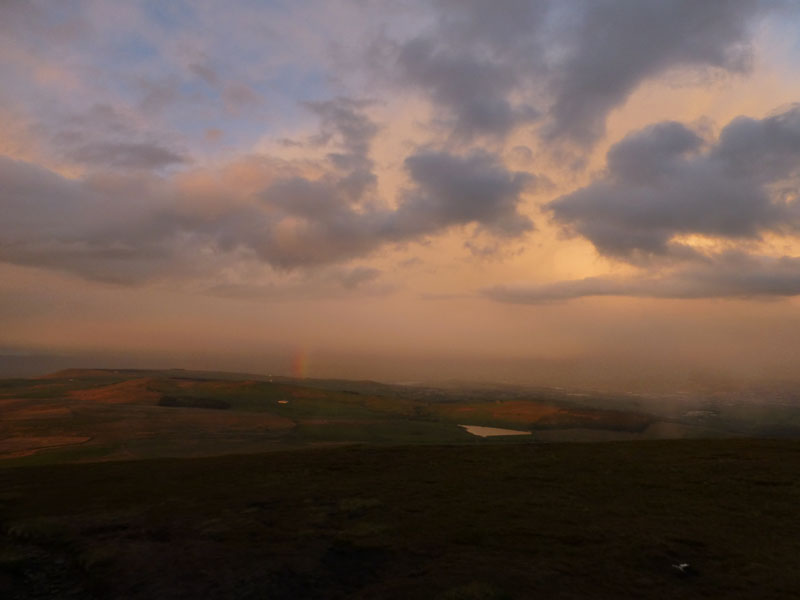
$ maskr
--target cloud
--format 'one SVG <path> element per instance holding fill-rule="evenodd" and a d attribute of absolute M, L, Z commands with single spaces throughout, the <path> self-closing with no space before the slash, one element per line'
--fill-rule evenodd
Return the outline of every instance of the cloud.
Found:
<path fill-rule="evenodd" d="M 327 157 L 334 168 L 346 174 L 339 180 L 339 186 L 353 202 L 360 200 L 367 191 L 375 185 L 377 179 L 373 173 L 374 162 L 369 158 L 370 145 L 378 132 L 378 126 L 363 112 L 371 103 L 347 98 L 338 98 L 333 100 L 306 103 L 307 107 L 320 118 L 320 132 L 312 138 L 312 142 L 321 145 L 338 144 L 338 151 L 328 153 Z"/>
<path fill-rule="evenodd" d="M 508 171 L 494 155 L 482 152 L 463 156 L 433 151 L 421 151 L 408 157 L 405 162 L 411 184 L 402 194 L 395 210 L 385 208 L 379 203 L 363 203 L 363 196 L 371 186 L 371 174 L 358 159 L 357 153 L 346 154 L 348 160 L 333 159 L 337 166 L 343 162 L 351 165 L 352 169 L 314 179 L 299 177 L 277 180 L 260 195 L 266 209 L 262 216 L 249 216 L 249 225 L 237 227 L 239 243 L 245 242 L 265 261 L 284 269 L 339 262 L 368 254 L 385 244 L 412 241 L 437 234 L 451 227 L 473 224 L 491 235 L 503 239 L 518 237 L 532 230 L 534 225 L 528 217 L 519 212 L 523 191 L 536 180 L 527 174 Z M 363 182 L 354 186 L 354 180 Z"/>
<path fill-rule="evenodd" d="M 525 189 L 536 181 L 531 176 L 507 170 L 497 156 L 484 152 L 461 155 L 425 150 L 410 155 L 405 163 L 409 181 L 395 208 L 378 199 L 369 145 L 379 129 L 363 111 L 367 104 L 345 98 L 308 105 L 321 119 L 320 133 L 313 137 L 317 145 L 329 150 L 324 161 L 309 169 L 307 160 L 295 163 L 262 157 L 245 160 L 222 169 L 197 168 L 194 172 L 160 176 L 109 170 L 93 170 L 89 176 L 70 180 L 38 166 L 0 158 L 0 203 L 4 208 L 4 219 L 0 226 L 0 260 L 69 271 L 87 278 L 134 284 L 160 278 L 210 277 L 238 262 L 258 262 L 283 271 L 341 264 L 368 255 L 386 245 L 420 240 L 453 227 L 471 225 L 500 240 L 519 237 L 534 228 L 529 218 L 518 211 Z M 355 288 L 378 276 L 378 272 L 364 268 L 341 275 L 340 284 Z M 110 147 L 106 159 L 116 166 L 119 158 Z"/>
<path fill-rule="evenodd" d="M 45 236 L 68 231 L 75 221 L 81 219 L 81 213 L 74 210 L 75 205 L 86 202 L 78 186 L 71 185 L 66 179 L 42 167 L 0 156 L 0 180 L 3 184 L 0 188 L 0 204 L 3 208 L 3 217 L 0 221 L 0 230 L 7 243 L 16 239 L 32 237 L 39 233 Z"/>
<path fill-rule="evenodd" d="M 508 171 L 494 155 L 484 152 L 474 152 L 464 157 L 436 151 L 423 151 L 406 158 L 405 165 L 416 187 L 407 191 L 393 218 L 395 230 L 409 234 L 416 232 L 428 233 L 454 225 L 473 223 L 499 237 L 516 237 L 534 229 L 531 219 L 519 212 L 522 193 L 535 184 L 535 177 L 526 173 Z"/>
<path fill-rule="evenodd" d="M 208 85 L 215 88 L 220 86 L 221 82 L 220 78 L 215 69 L 210 65 L 204 62 L 196 62 L 188 65 L 189 72 L 198 77 Z"/>
<path fill-rule="evenodd" d="M 3 218 L 0 223 L 0 261 L 63 270 L 91 279 L 124 283 L 141 282 L 168 273 L 184 271 L 188 274 L 193 271 L 188 260 L 193 249 L 186 238 L 181 240 L 178 215 L 170 212 L 168 193 L 162 180 L 145 176 L 95 175 L 76 180 L 67 179 L 46 169 L 27 163 L 0 157 L 0 204 L 3 208 Z"/>
<path fill-rule="evenodd" d="M 235 283 L 216 283 L 203 291 L 208 294 L 216 296 L 255 300 L 286 301 L 295 301 L 299 299 L 344 298 L 371 296 L 384 296 L 396 290 L 393 285 L 379 282 L 382 272 L 377 269 L 361 266 L 351 268 L 333 267 L 299 275 L 290 275 L 268 283 L 239 282 Z"/>
<path fill-rule="evenodd" d="M 754 19 L 766 11 L 770 3 L 753 0 L 734 0 L 723 2 L 696 2 L 689 0 L 668 3 L 659 0 L 576 2 L 570 5 L 578 10 L 567 21 L 566 38 L 557 44 L 563 48 L 563 55 L 552 75 L 554 98 L 549 112 L 551 119 L 547 133 L 550 139 L 565 138 L 584 143 L 592 142 L 604 133 L 605 118 L 612 109 L 621 105 L 641 81 L 675 68 L 717 68 L 736 73 L 748 70 L 752 60 L 751 29 Z"/>
<path fill-rule="evenodd" d="M 377 125 L 363 113 L 371 102 L 340 97 L 332 100 L 304 103 L 308 108 L 320 118 L 320 133 L 314 138 L 317 143 L 325 144 L 338 136 L 342 145 L 351 154 L 355 156 L 366 157 L 369 150 L 369 144 L 378 131 Z"/>
<path fill-rule="evenodd" d="M 357 288 L 367 283 L 372 282 L 379 278 L 382 272 L 378 269 L 366 267 L 356 267 L 346 271 L 340 275 L 340 280 L 343 287 L 348 290 Z"/>
<path fill-rule="evenodd" d="M 53 122 L 51 139 L 59 157 L 71 163 L 78 164 L 94 169 L 110 168 L 115 169 L 155 170 L 190 162 L 189 157 L 169 146 L 157 132 L 142 130 L 135 117 L 111 105 L 99 103 L 82 112 L 66 116 Z"/>
<path fill-rule="evenodd" d="M 70 158 L 78 162 L 98 166 L 139 169 L 156 169 L 168 166 L 187 162 L 186 158 L 180 154 L 156 143 L 97 142 L 85 144 L 72 149 L 68 154 Z"/>
<path fill-rule="evenodd" d="M 181 99 L 180 84 L 176 77 L 163 78 L 165 79 L 153 80 L 143 78 L 139 83 L 143 93 L 143 97 L 138 104 L 140 109 L 143 114 L 152 115 L 160 113 L 169 107 L 178 104 Z"/>
<path fill-rule="evenodd" d="M 205 140 L 211 142 L 215 143 L 220 141 L 224 137 L 224 133 L 221 129 L 215 128 L 210 128 L 205 131 Z"/>
<path fill-rule="evenodd" d="M 763 232 L 796 231 L 798 224 L 798 191 L 800 187 L 800 106 L 793 106 L 778 114 L 759 120 L 743 117 L 733 120 L 721 132 L 718 139 L 707 145 L 693 132 L 677 122 L 659 123 L 630 134 L 611 148 L 607 155 L 607 171 L 590 185 L 556 199 L 546 206 L 556 221 L 569 231 L 587 238 L 602 254 L 628 260 L 651 256 L 686 253 L 692 249 L 675 241 L 676 236 L 695 234 L 730 240 L 758 239 Z"/>
<path fill-rule="evenodd" d="M 760 0 L 733 0 L 725 2 L 694 2 L 689 0 L 666 3 L 661 0 L 589 0 L 545 1 L 506 0 L 489 4 L 478 1 L 446 1 L 438 3 L 435 24 L 429 31 L 398 43 L 394 62 L 402 81 L 426 92 L 454 137 L 467 142 L 484 135 L 502 139 L 518 126 L 540 120 L 542 134 L 546 140 L 581 144 L 584 149 L 604 135 L 607 115 L 622 104 L 642 82 L 675 69 L 714 70 L 738 74 L 750 70 L 754 50 L 751 42 L 756 22 L 768 12 L 786 6 Z"/>
<path fill-rule="evenodd" d="M 233 115 L 239 115 L 250 108 L 254 107 L 261 103 L 261 98 L 252 87 L 243 83 L 231 83 L 226 85 L 222 93 L 223 103 L 226 111 Z"/>
<path fill-rule="evenodd" d="M 428 92 L 438 107 L 442 108 L 445 114 L 443 119 L 456 139 L 468 141 L 480 136 L 503 138 L 520 125 L 538 118 L 538 111 L 528 104 L 515 105 L 509 97 L 515 86 L 516 78 L 511 65 L 479 59 L 470 55 L 436 48 L 432 41 L 426 38 L 417 38 L 404 44 L 400 50 L 397 60 L 404 78 L 407 82 Z"/>
<path fill-rule="evenodd" d="M 628 278 L 593 277 L 538 285 L 501 285 L 481 290 L 481 294 L 490 299 L 501 302 L 520 304 L 539 304 L 563 301 L 584 297 L 613 296 L 684 299 L 719 298 L 756 298 L 800 296 L 800 257 L 781 257 L 753 256 L 738 252 L 727 252 L 699 263 L 694 263 L 656 277 Z"/>
<path fill-rule="evenodd" d="M 251 220 L 243 239 L 264 260 L 283 269 L 338 262 L 366 255 L 385 244 L 411 241 L 439 233 L 451 227 L 474 224 L 492 235 L 502 238 L 518 237 L 533 229 L 532 221 L 518 211 L 524 190 L 535 182 L 535 177 L 522 173 L 508 171 L 496 156 L 483 151 L 463 156 L 439 151 L 420 150 L 403 161 L 411 183 L 402 193 L 394 211 L 375 197 L 375 177 L 368 149 L 379 128 L 363 113 L 368 103 L 341 98 L 332 101 L 308 104 L 321 118 L 321 131 L 311 140 L 320 145 L 333 145 L 337 150 L 326 154 L 331 168 L 321 177 L 315 179 L 299 176 L 277 180 L 260 194 L 265 210 L 258 226 L 251 226 L 258 220 Z"/>

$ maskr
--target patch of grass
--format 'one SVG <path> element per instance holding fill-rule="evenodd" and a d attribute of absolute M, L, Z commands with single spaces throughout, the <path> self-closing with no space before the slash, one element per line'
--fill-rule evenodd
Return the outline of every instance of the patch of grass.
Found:
<path fill-rule="evenodd" d="M 94 388 L 121 382 L 125 378 L 110 376 L 74 378 L 47 378 L 25 379 L 12 379 L 0 380 L 0 397 L 10 397 L 28 399 L 39 399 L 62 398 L 72 391 Z"/>
<path fill-rule="evenodd" d="M 382 419 L 378 421 L 311 424 L 302 423 L 291 433 L 291 438 L 308 442 L 354 442 L 376 444 L 436 443 L 449 442 L 475 443 L 478 439 L 453 424 L 432 422 Z"/>

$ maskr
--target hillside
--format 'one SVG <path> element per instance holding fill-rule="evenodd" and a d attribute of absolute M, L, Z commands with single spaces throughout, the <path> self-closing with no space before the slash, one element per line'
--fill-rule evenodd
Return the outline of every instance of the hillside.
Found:
<path fill-rule="evenodd" d="M 759 403 L 738 402 L 730 397 L 665 399 L 507 386 L 452 385 L 444 388 L 173 370 L 70 370 L 35 379 L 0 380 L 0 597 L 16 599 L 196 598 L 245 599 L 430 598 L 442 600 L 627 597 L 690 598 L 795 598 L 800 587 L 800 522 L 795 518 L 800 492 L 800 440 L 734 439 L 750 432 L 793 431 L 799 414 L 792 398 Z M 478 437 L 483 428 L 499 428 L 527 435 Z M 577 445 L 563 440 L 628 440 Z"/>
<path fill-rule="evenodd" d="M 168 459 L 0 469 L 0 596 L 10 599 L 59 598 L 87 599 L 128 598 L 293 599 L 382 599 L 677 598 L 796 598 L 800 585 L 800 520 L 796 519 L 800 493 L 800 443 L 793 441 L 681 441 L 586 444 L 373 447 L 367 446 L 192 459 Z"/>
<path fill-rule="evenodd" d="M 0 380 L 0 404 L 5 418 L 0 423 L 0 460 L 8 464 L 31 464 L 243 453 L 334 444 L 505 443 L 505 437 L 481 439 L 467 432 L 463 426 L 480 426 L 529 432 L 531 441 L 582 439 L 630 439 L 716 435 L 714 431 L 657 417 L 639 410 L 582 405 L 564 395 L 521 390 L 448 390 L 425 387 L 395 386 L 366 381 L 298 380 L 266 376 L 182 371 L 104 370 L 66 370 L 42 378 Z"/>

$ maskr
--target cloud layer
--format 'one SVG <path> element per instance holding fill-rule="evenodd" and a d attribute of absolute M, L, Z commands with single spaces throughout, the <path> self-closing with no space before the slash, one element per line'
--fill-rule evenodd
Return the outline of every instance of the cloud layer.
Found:
<path fill-rule="evenodd" d="M 760 27 L 800 16 L 795 3 L 746 0 L 715 2 L 644 0 L 448 0 L 400 3 L 348 0 L 279 6 L 243 0 L 232 10 L 209 3 L 116 3 L 94 0 L 71 3 L 69 11 L 35 3 L 7 1 L 0 9 L 1 124 L 13 124 L 13 132 L 0 140 L 0 261 L 70 272 L 88 279 L 124 283 L 198 279 L 213 285 L 239 284 L 256 269 L 267 276 L 303 272 L 354 290 L 383 274 L 387 266 L 368 263 L 409 245 L 457 236 L 450 264 L 522 255 L 558 229 L 589 241 L 602 256 L 642 268 L 638 280 L 597 277 L 527 289 L 523 297 L 551 299 L 613 294 L 691 297 L 742 295 L 785 294 L 765 280 L 790 278 L 794 259 L 757 246 L 768 235 L 797 238 L 800 149 L 800 108 L 792 106 L 761 119 L 763 113 L 731 119 L 715 137 L 676 121 L 655 122 L 627 134 L 607 151 L 605 169 L 587 184 L 583 168 L 606 135 L 606 121 L 643 85 L 677 74 L 691 74 L 689 88 L 749 77 L 768 57 L 759 46 Z M 701 286 L 734 263 L 754 278 Z M 486 294 L 498 300 L 517 294 L 501 286 Z M 559 197 L 547 196 L 549 177 Z M 576 159 L 552 168 L 564 156 Z"/>
<path fill-rule="evenodd" d="M 364 104 L 344 98 L 308 105 L 321 119 L 320 131 L 311 141 L 326 150 L 324 161 L 313 166 L 314 176 L 303 175 L 306 165 L 264 160 L 241 166 L 238 172 L 256 180 L 250 192 L 225 187 L 237 183 L 216 173 L 195 173 L 202 183 L 192 186 L 192 176 L 145 176 L 120 173 L 69 179 L 29 163 L 0 158 L 0 178 L 5 183 L 0 196 L 5 218 L 0 227 L 0 259 L 14 263 L 57 268 L 77 273 L 87 278 L 120 282 L 139 282 L 154 277 L 196 275 L 198 270 L 187 268 L 192 255 L 203 257 L 209 270 L 249 256 L 281 270 L 333 264 L 364 256 L 387 244 L 420 240 L 453 227 L 473 225 L 499 238 L 521 237 L 534 227 L 530 219 L 518 211 L 525 191 L 535 181 L 531 175 L 507 170 L 496 156 L 482 151 L 461 155 L 423 149 L 404 160 L 409 182 L 393 209 L 376 199 L 374 166 L 369 156 L 370 145 L 379 128 L 363 113 Z M 346 279 L 347 285 L 356 286 L 370 270 Z"/>
<path fill-rule="evenodd" d="M 794 232 L 798 225 L 798 185 L 800 174 L 800 107 L 794 106 L 783 112 L 760 120 L 740 117 L 725 126 L 716 140 L 706 144 L 701 137 L 680 123 L 668 122 L 655 124 L 630 134 L 608 151 L 606 173 L 591 184 L 557 199 L 547 205 L 555 220 L 573 233 L 584 236 L 603 254 L 630 260 L 652 255 L 685 254 L 692 249 L 674 239 L 679 236 L 694 234 L 726 239 L 757 239 L 765 232 Z"/>
<path fill-rule="evenodd" d="M 583 149 L 604 135 L 607 115 L 621 105 L 642 82 L 676 69 L 743 73 L 751 68 L 753 52 L 751 41 L 753 29 L 759 20 L 780 5 L 758 0 L 735 0 L 728 2 L 708 2 L 644 0 L 633 2 L 618 0 L 553 2 L 544 0 L 506 0 L 489 5 L 480 1 L 438 3 L 438 14 L 432 31 L 399 43 L 395 60 L 402 80 L 429 94 L 439 118 L 459 141 L 469 141 L 481 136 L 504 137 L 519 126 L 541 120 L 542 134 L 549 142 L 569 143 Z"/>
<path fill-rule="evenodd" d="M 794 296 L 800 294 L 800 258 L 754 256 L 736 252 L 728 252 L 698 263 L 687 265 L 662 274 L 623 278 L 595 277 L 537 285 L 503 285 L 487 288 L 480 292 L 486 297 L 500 302 L 520 304 L 541 304 L 587 297 L 608 296 L 620 296 L 679 299 L 734 298 L 744 299 Z"/>

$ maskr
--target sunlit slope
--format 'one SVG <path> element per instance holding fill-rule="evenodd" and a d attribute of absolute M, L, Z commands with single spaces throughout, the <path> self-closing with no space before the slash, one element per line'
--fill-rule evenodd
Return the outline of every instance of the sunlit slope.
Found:
<path fill-rule="evenodd" d="M 455 393 L 432 388 L 395 386 L 376 383 L 327 380 L 295 380 L 277 377 L 180 371 L 105 370 L 68 370 L 38 379 L 0 380 L 0 404 L 4 417 L 0 426 L 0 459 L 29 462 L 101 460 L 165 456 L 193 456 L 252 452 L 318 444 L 361 443 L 499 443 L 503 438 L 479 440 L 458 426 L 464 424 L 532 431 L 531 441 L 562 439 L 634 439 L 640 437 L 686 437 L 686 428 L 663 429 L 664 423 L 646 413 L 574 405 L 536 396 L 512 397 L 492 391 Z"/>

